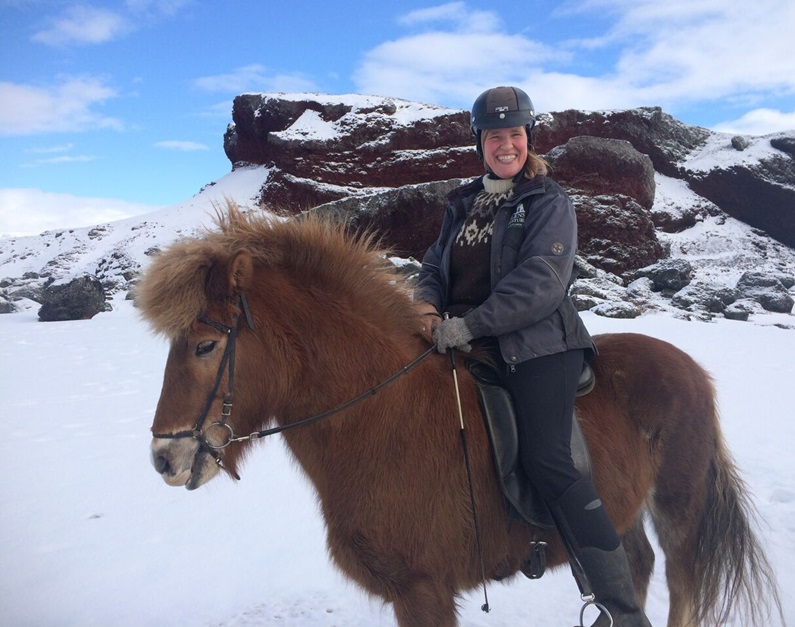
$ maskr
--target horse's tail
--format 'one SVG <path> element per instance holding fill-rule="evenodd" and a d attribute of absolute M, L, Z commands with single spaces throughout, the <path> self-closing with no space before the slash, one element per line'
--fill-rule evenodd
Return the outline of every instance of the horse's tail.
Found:
<path fill-rule="evenodd" d="M 773 569 L 753 529 L 756 513 L 745 485 L 718 429 L 716 436 L 716 447 L 710 471 L 708 493 L 699 529 L 693 567 L 693 604 L 695 625 L 720 625 L 726 623 L 730 614 L 739 613 L 744 617 L 744 625 L 768 625 L 772 615 L 778 614 L 784 626 L 783 610 Z"/>

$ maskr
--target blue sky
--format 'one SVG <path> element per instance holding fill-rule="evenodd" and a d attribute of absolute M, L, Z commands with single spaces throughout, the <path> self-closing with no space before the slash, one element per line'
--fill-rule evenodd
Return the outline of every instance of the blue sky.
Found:
<path fill-rule="evenodd" d="M 496 3 L 468 0 L 446 3 L 410 0 L 394 3 L 349 0 L 273 2 L 266 0 L 124 0 L 114 1 L 0 0 L 0 234 L 32 234 L 51 228 L 84 226 L 143 212 L 184 200 L 231 169 L 222 145 L 233 97 L 242 92 L 271 91 L 378 94 L 467 109 L 481 90 L 500 83 L 523 86 L 539 111 L 613 109 L 656 105 L 686 123 L 733 133 L 762 134 L 795 129 L 795 4 L 790 0 L 666 0 L 505 1 Z"/>

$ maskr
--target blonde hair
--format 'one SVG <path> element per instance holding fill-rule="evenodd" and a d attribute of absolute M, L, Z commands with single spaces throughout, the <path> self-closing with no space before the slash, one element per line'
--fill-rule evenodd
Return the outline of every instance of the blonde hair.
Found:
<path fill-rule="evenodd" d="M 549 164 L 542 158 L 532 151 L 528 151 L 527 159 L 525 165 L 526 174 L 528 178 L 532 178 L 538 175 L 547 175 L 550 168 Z"/>

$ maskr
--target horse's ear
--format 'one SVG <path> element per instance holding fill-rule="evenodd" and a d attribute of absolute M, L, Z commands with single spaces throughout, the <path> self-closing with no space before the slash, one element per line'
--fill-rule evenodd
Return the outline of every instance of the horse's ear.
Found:
<path fill-rule="evenodd" d="M 251 253 L 247 249 L 242 249 L 235 254 L 232 258 L 229 265 L 229 282 L 233 290 L 242 291 L 248 288 L 250 284 L 253 271 L 253 261 Z"/>

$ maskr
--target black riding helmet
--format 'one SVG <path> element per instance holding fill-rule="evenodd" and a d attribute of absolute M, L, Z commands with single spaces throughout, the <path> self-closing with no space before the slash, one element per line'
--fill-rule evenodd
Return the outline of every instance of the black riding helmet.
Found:
<path fill-rule="evenodd" d="M 482 160 L 483 156 L 481 139 L 483 130 L 499 128 L 511 128 L 521 126 L 525 127 L 528 139 L 528 148 L 532 151 L 531 132 L 535 122 L 535 113 L 532 101 L 524 91 L 515 87 L 501 86 L 486 90 L 475 100 L 471 112 L 470 129 L 475 140 L 478 157 Z"/>

